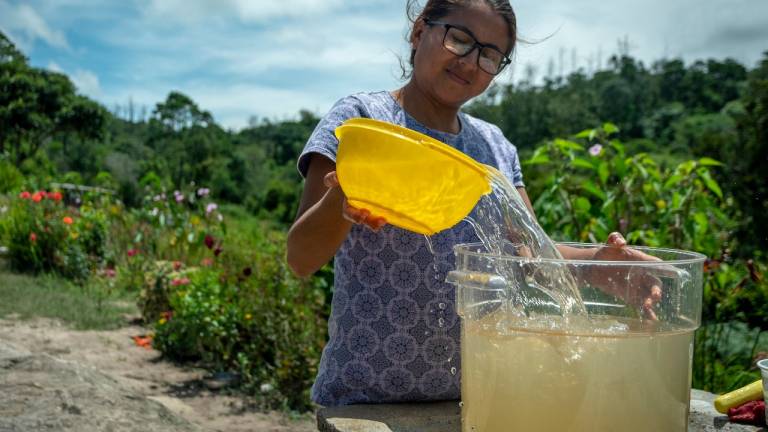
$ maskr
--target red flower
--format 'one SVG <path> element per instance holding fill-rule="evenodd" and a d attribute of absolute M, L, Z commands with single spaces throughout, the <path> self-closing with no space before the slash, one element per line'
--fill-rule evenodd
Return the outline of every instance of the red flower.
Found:
<path fill-rule="evenodd" d="M 48 194 L 49 198 L 53 199 L 55 201 L 61 201 L 63 197 L 62 193 L 57 191 L 58 192 L 53 192 Z"/>
<path fill-rule="evenodd" d="M 171 319 L 172 318 L 173 312 L 171 311 L 164 311 L 166 312 L 161 312 L 161 318 L 165 319 L 167 321 Z"/>
<path fill-rule="evenodd" d="M 30 192 L 26 191 L 22 191 L 19 196 L 19 198 L 24 199 L 29 199 L 31 196 Z"/>
<path fill-rule="evenodd" d="M 103 275 L 108 278 L 114 278 L 116 275 L 116 270 L 113 268 L 107 268 L 103 270 Z"/>
<path fill-rule="evenodd" d="M 171 281 L 171 286 L 174 286 L 187 285 L 190 283 L 190 279 L 189 279 L 185 277 L 184 278 L 180 278 L 174 279 Z"/>
<path fill-rule="evenodd" d="M 41 201 L 41 200 L 45 198 L 44 192 L 41 192 L 39 191 L 32 195 L 32 200 L 37 203 Z"/>
<path fill-rule="evenodd" d="M 68 225 L 72 225 L 73 223 L 73 219 L 70 217 L 68 216 L 64 216 L 62 220 L 64 224 Z"/>
<path fill-rule="evenodd" d="M 173 263 L 173 267 L 174 271 L 179 271 L 183 265 L 182 262 L 178 261 L 174 261 Z"/>
<path fill-rule="evenodd" d="M 136 249 L 131 249 L 127 251 L 127 255 L 130 257 L 132 257 L 138 254 L 138 250 Z"/>
<path fill-rule="evenodd" d="M 215 241 L 215 239 L 212 235 L 208 234 L 205 235 L 204 242 L 205 244 L 208 249 L 212 249 L 214 245 Z"/>
<path fill-rule="evenodd" d="M 205 267 L 208 267 L 212 265 L 213 264 L 213 260 L 210 258 L 206 257 L 201 260 L 201 265 Z"/>
<path fill-rule="evenodd" d="M 29 236 L 29 239 L 31 243 L 36 243 L 37 237 L 35 232 L 31 232 Z"/>
<path fill-rule="evenodd" d="M 218 245 L 214 251 L 214 254 L 217 258 L 222 252 L 222 248 L 219 246 Z"/>

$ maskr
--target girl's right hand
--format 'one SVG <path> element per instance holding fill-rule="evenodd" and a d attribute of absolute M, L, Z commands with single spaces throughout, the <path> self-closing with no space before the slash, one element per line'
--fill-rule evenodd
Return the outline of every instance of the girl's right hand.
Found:
<path fill-rule="evenodd" d="M 342 216 L 346 219 L 353 223 L 365 225 L 374 231 L 379 231 L 387 222 L 384 217 L 372 215 L 368 209 L 359 209 L 349 205 L 347 202 L 346 197 L 344 197 L 342 207 Z M 324 180 L 325 186 L 332 189 L 335 188 L 339 188 L 338 191 L 343 194 L 339 185 L 339 182 L 335 171 L 332 171 L 325 175 Z"/>

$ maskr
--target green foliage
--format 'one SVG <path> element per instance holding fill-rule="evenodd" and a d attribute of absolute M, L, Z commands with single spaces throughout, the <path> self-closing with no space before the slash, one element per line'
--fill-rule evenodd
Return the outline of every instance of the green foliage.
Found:
<path fill-rule="evenodd" d="M 524 164 L 528 169 L 530 195 L 535 197 L 534 208 L 542 226 L 552 237 L 565 240 L 603 242 L 611 231 L 621 231 L 631 243 L 696 250 L 712 256 L 719 254 L 729 240 L 729 232 L 735 225 L 730 208 L 719 185 L 712 176 L 711 169 L 719 167 L 720 163 L 710 158 L 682 162 L 672 169 L 662 167 L 647 153 L 628 155 L 622 142 L 611 137 L 619 131 L 615 125 L 606 122 L 601 128 L 582 131 L 571 139 L 555 139 L 538 148 Z"/>
<path fill-rule="evenodd" d="M 78 211 L 63 205 L 61 192 L 51 192 L 39 191 L 32 193 L 23 190 L 20 195 L 11 202 L 6 216 L 2 219 L 3 229 L 8 242 L 8 255 L 11 267 L 16 270 L 35 273 L 44 272 L 55 272 L 72 280 L 83 282 L 87 280 L 92 269 L 96 267 L 104 256 L 104 246 L 106 235 L 106 219 L 101 209 L 97 208 L 91 203 L 85 203 Z"/>
<path fill-rule="evenodd" d="M 308 390 L 316 374 L 320 352 L 325 341 L 325 296 L 320 283 L 311 281 L 302 281 L 293 277 L 283 261 L 273 259 L 284 254 L 285 237 L 281 233 L 266 238 L 250 240 L 251 250 L 233 246 L 222 254 L 222 260 L 216 260 L 211 267 L 202 268 L 185 278 L 176 279 L 169 298 L 170 308 L 167 314 L 157 321 L 155 346 L 169 356 L 176 358 L 199 358 L 215 370 L 233 370 L 241 373 L 245 388 L 255 393 L 262 393 L 263 384 L 272 389 L 269 399 L 275 404 L 303 411 L 309 407 Z"/>

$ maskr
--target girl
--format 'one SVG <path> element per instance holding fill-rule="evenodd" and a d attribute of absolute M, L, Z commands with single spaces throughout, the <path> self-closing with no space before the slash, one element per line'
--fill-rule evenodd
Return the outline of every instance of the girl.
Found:
<path fill-rule="evenodd" d="M 316 127 L 299 159 L 297 167 L 306 180 L 297 218 L 289 233 L 287 260 L 298 276 L 310 275 L 334 257 L 335 280 L 329 329 L 329 341 L 322 354 L 318 375 L 311 391 L 312 399 L 321 405 L 459 399 L 459 325 L 452 288 L 444 282 L 446 273 L 454 268 L 453 244 L 477 241 L 474 231 L 465 221 L 432 237 L 434 255 L 429 249 L 423 236 L 391 226 L 366 210 L 348 207 L 335 175 L 336 138 L 333 130 L 350 117 L 367 117 L 404 126 L 449 144 L 480 162 L 498 168 L 514 184 L 530 210 L 517 151 L 497 127 L 459 111 L 463 104 L 486 90 L 494 78 L 508 65 L 517 41 L 516 16 L 508 0 L 429 0 L 414 20 L 410 34 L 410 71 L 406 85 L 398 90 L 354 94 L 338 101 Z M 559 249 L 565 258 L 638 259 L 638 252 L 626 247 L 620 233 L 610 235 L 607 246 L 596 250 Z M 656 285 L 643 295 L 649 305 L 660 298 L 660 289 Z"/>

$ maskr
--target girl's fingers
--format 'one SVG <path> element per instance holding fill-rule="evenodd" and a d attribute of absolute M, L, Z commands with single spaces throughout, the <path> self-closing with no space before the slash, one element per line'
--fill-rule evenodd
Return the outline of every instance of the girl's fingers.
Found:
<path fill-rule="evenodd" d="M 626 245 L 627 243 L 621 233 L 617 232 L 613 232 L 608 236 L 607 243 L 608 245 L 618 247 L 622 247 Z"/>
<path fill-rule="evenodd" d="M 330 188 L 334 187 L 339 186 L 339 183 L 336 171 L 331 171 L 325 175 L 324 180 L 323 180 L 326 187 Z"/>

